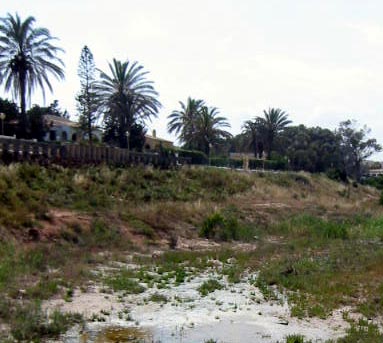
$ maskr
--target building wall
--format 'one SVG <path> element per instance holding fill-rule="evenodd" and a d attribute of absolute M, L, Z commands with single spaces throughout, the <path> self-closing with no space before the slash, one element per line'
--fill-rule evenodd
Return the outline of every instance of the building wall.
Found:
<path fill-rule="evenodd" d="M 65 126 L 57 126 L 49 128 L 44 138 L 45 141 L 58 141 L 56 142 L 62 141 L 60 142 L 67 141 L 76 141 L 78 138 L 77 130 L 71 127 Z"/>
<path fill-rule="evenodd" d="M 145 136 L 145 146 L 144 144 L 145 149 L 155 150 L 160 148 L 160 146 L 167 149 L 175 147 L 173 146 L 173 142 L 157 138 L 150 136 Z"/>

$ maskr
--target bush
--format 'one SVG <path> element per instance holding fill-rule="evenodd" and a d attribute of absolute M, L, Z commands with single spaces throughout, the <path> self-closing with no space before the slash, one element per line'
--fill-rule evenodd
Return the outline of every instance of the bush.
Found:
<path fill-rule="evenodd" d="M 200 231 L 200 236 L 207 238 L 215 238 L 219 231 L 225 230 L 224 229 L 226 225 L 225 220 L 225 218 L 219 213 L 217 212 L 206 218 L 202 225 L 202 227 Z"/>
<path fill-rule="evenodd" d="M 347 173 L 343 170 L 342 170 L 335 168 L 330 168 L 332 169 L 328 169 L 326 173 L 327 177 L 331 179 L 336 181 L 341 182 L 347 183 L 348 179 L 347 178 Z"/>
<path fill-rule="evenodd" d="M 199 235 L 205 238 L 218 240 L 225 241 L 235 240 L 250 241 L 254 239 L 255 229 L 251 226 L 241 224 L 238 220 L 236 210 L 235 208 L 228 208 L 220 212 L 216 212 L 211 215 L 205 219 L 200 230 Z"/>
<path fill-rule="evenodd" d="M 176 152 L 178 152 L 179 155 L 178 156 L 183 158 L 187 158 L 191 159 L 191 164 L 201 165 L 202 164 L 207 164 L 209 159 L 208 158 L 203 152 L 194 150 L 177 149 Z"/>
<path fill-rule="evenodd" d="M 99 247 L 103 247 L 107 246 L 111 243 L 119 243 L 121 240 L 121 236 L 119 232 L 114 228 L 109 227 L 104 221 L 97 219 L 93 221 L 92 221 L 90 230 L 92 243 L 98 246 Z"/>

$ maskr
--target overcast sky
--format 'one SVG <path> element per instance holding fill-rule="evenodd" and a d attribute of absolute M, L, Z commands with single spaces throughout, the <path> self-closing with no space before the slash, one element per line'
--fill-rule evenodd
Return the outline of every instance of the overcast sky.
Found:
<path fill-rule="evenodd" d="M 1 0 L 0 15 L 18 12 L 21 17 L 34 16 L 38 25 L 49 29 L 52 35 L 59 38 L 57 44 L 66 50 L 64 56 L 66 78 L 64 82 L 54 83 L 54 94 L 47 95 L 46 104 L 57 98 L 73 119 L 76 112 L 74 97 L 79 88 L 77 69 L 82 47 L 87 44 L 93 53 L 97 67 L 104 70 L 113 58 L 139 61 L 150 74 L 148 78 L 154 81 L 163 106 L 159 115 L 149 126 L 150 130 L 155 128 L 161 137 L 175 139 L 166 132 L 167 115 L 179 107 L 178 101 L 186 101 L 188 96 L 204 99 L 209 105 L 218 107 L 231 124 L 233 134 L 239 133 L 244 121 L 262 114 L 263 109 L 278 107 L 286 111 L 295 124 L 333 128 L 342 120 L 355 119 L 371 128 L 372 136 L 383 142 L 383 0 L 377 0 L 132 0 L 110 1 L 88 0 Z M 32 103 L 42 103 L 37 93 L 32 99 Z M 0 96 L 5 96 L 1 88 Z"/>

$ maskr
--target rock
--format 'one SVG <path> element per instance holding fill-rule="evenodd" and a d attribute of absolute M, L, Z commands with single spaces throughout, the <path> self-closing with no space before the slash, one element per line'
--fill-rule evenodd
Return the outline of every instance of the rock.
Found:
<path fill-rule="evenodd" d="M 152 259 L 158 259 L 163 253 L 163 251 L 155 250 L 157 251 L 153 251 L 152 254 Z"/>
<path fill-rule="evenodd" d="M 289 325 L 289 322 L 287 320 L 283 319 L 282 319 L 278 321 L 278 324 L 283 325 Z"/>
<path fill-rule="evenodd" d="M 228 259 L 227 260 L 228 265 L 229 264 L 233 264 L 236 263 L 237 260 L 233 257 L 232 257 Z"/>

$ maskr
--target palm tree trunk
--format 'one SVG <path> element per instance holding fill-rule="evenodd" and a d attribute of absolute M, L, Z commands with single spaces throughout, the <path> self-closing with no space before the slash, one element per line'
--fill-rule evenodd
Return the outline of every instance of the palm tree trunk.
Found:
<path fill-rule="evenodd" d="M 26 111 L 26 73 L 27 72 L 23 71 L 19 73 L 20 91 L 20 100 L 21 120 L 20 130 L 23 138 L 26 138 L 28 129 L 28 123 Z"/>

